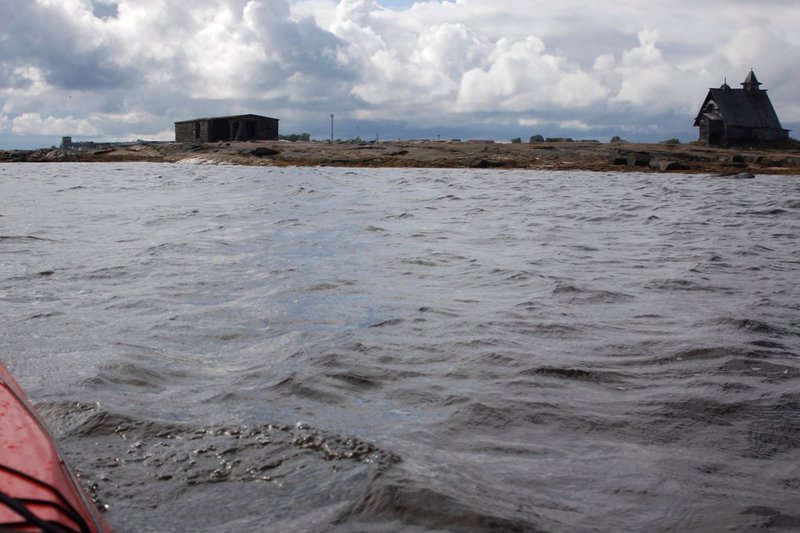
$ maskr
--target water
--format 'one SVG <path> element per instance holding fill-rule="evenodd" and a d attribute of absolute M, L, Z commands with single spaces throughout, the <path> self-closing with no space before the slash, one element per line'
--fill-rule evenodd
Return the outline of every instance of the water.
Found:
<path fill-rule="evenodd" d="M 743 182 L 702 176 L 461 170 L 284 169 L 178 164 L 0 164 L 0 353 L 51 426 L 69 460 L 107 509 L 107 520 L 120 531 L 695 531 L 790 530 L 800 527 L 800 176 L 764 176 Z"/>

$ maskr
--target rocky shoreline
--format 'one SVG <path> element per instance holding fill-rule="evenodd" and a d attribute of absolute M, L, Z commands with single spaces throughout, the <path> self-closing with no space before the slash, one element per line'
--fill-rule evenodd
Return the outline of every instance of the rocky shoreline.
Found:
<path fill-rule="evenodd" d="M 289 142 L 263 141 L 259 142 L 228 142 L 199 144 L 177 143 L 137 143 L 113 145 L 82 151 L 66 151 L 53 149 L 0 151 L 0 162 L 114 162 L 133 161 L 166 162 L 192 161 L 200 163 L 282 166 L 402 167 L 437 168 L 495 168 L 551 170 L 583 170 L 603 172 L 667 172 L 727 175 L 766 174 L 800 174 L 800 150 L 783 150 L 752 148 L 719 148 L 693 144 L 649 144 L 582 142 L 504 143 L 482 142 L 422 141 L 366 143 Z"/>

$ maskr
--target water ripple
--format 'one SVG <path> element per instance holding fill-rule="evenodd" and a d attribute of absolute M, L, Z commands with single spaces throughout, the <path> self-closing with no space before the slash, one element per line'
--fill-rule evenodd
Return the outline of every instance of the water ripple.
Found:
<path fill-rule="evenodd" d="M 474 531 L 704 531 L 796 528 L 800 454 L 800 332 L 798 176 L 764 176 L 738 183 L 701 176 L 480 170 L 283 168 L 175 164 L 5 165 L 0 206 L 0 325 L 5 361 L 27 389 L 92 492 L 109 510 L 106 518 L 119 530 Z"/>

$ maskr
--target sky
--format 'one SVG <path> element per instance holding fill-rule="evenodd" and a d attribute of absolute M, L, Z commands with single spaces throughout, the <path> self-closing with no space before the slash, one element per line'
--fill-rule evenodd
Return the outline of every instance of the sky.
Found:
<path fill-rule="evenodd" d="M 800 4 L 795 0 L 339 0 L 0 0 L 0 148 L 36 148 L 59 144 L 62 136 L 99 141 L 174 140 L 174 122 L 193 118 L 250 113 L 279 118 L 281 134 L 308 133 L 315 139 L 329 138 L 333 113 L 335 138 L 390 139 L 449 138 L 506 140 L 536 135 L 607 141 L 613 136 L 646 143 L 675 138 L 685 142 L 698 138 L 692 122 L 709 88 L 719 86 L 725 81 L 737 88 L 752 67 L 771 98 L 784 128 L 800 131 Z"/>

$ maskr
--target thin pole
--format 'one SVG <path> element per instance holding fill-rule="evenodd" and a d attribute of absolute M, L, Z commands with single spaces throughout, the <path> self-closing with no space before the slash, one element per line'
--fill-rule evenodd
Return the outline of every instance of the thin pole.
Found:
<path fill-rule="evenodd" d="M 334 114 L 332 113 L 330 114 L 331 122 L 331 143 L 333 143 L 334 137 Z"/>

